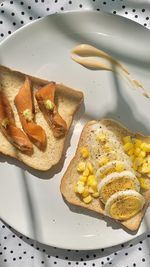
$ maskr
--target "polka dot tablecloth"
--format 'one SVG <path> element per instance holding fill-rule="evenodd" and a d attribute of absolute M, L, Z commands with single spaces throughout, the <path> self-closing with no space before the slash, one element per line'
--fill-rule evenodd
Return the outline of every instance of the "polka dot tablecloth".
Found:
<path fill-rule="evenodd" d="M 80 251 L 64 250 L 53 247 L 44 246 L 18 233 L 2 221 L 0 223 L 0 267 L 15 267 L 19 266 L 23 267 L 44 266 L 48 267 L 56 266 L 60 267 L 73 266 L 102 267 L 100 266 L 127 267 L 135 266 L 142 267 L 150 267 L 150 233 L 146 233 L 138 238 L 129 243 L 120 245 L 113 248 L 104 249 L 93 251 Z M 0 42 L 17 29 L 34 20 L 52 13 L 63 12 L 66 10 L 90 10 L 105 11 L 124 16 L 136 21 L 148 28 L 150 28 L 150 22 L 149 18 L 150 14 L 150 0 L 133 0 L 129 1 L 117 0 L 109 0 L 105 1 L 97 0 L 74 0 L 70 1 L 62 0 L 45 0 L 3 1 L 0 0 Z"/>

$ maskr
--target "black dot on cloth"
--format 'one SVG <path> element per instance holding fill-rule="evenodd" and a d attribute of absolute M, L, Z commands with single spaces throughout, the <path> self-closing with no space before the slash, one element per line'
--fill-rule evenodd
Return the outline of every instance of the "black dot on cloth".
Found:
<path fill-rule="evenodd" d="M 145 24 L 144 22 L 144 26 L 147 26 L 146 22 Z"/>
<path fill-rule="evenodd" d="M 70 4 L 72 4 L 72 1 L 67 2 Z"/>
<path fill-rule="evenodd" d="M 10 14 L 13 16 L 15 16 L 15 13 L 13 12 Z"/>
<path fill-rule="evenodd" d="M 4 262 L 7 262 L 7 259 L 4 259 Z"/>
<path fill-rule="evenodd" d="M 35 244 L 31 244 L 29 245 L 33 247 L 34 245 Z"/>
<path fill-rule="evenodd" d="M 145 258 L 142 258 L 142 262 L 145 262 Z"/>
<path fill-rule="evenodd" d="M 34 259 L 34 256 L 31 256 L 31 259 Z"/>
<path fill-rule="evenodd" d="M 142 12 L 145 12 L 145 9 L 142 9 Z"/>
<path fill-rule="evenodd" d="M 100 11 L 99 7 L 98 9 L 97 7 L 97 11 Z"/>
<path fill-rule="evenodd" d="M 95 266 L 95 263 L 93 263 L 92 266 Z"/>
<path fill-rule="evenodd" d="M 21 243 L 19 243 L 18 246 L 21 246 Z"/>
<path fill-rule="evenodd" d="M 138 18 L 138 15 L 135 15 L 135 18 Z"/>
<path fill-rule="evenodd" d="M 60 8 L 63 12 L 64 8 L 63 7 Z"/>
<path fill-rule="evenodd" d="M 24 24 L 24 21 L 20 21 L 21 24 Z"/>
<path fill-rule="evenodd" d="M 26 254 L 28 252 L 24 251 L 23 254 Z"/>
<path fill-rule="evenodd" d="M 81 4 L 78 6 L 81 8 L 84 6 Z"/>
<path fill-rule="evenodd" d="M 68 265 L 71 265 L 71 262 L 68 262 Z"/>
<path fill-rule="evenodd" d="M 117 251 L 116 253 L 115 251 L 114 255 L 118 255 Z"/>
<path fill-rule="evenodd" d="M 3 24 L 3 21 L 1 19 L 0 24 Z"/>
<path fill-rule="evenodd" d="M 111 258 L 107 257 L 107 261 L 111 260 L 109 259 Z"/>
<path fill-rule="evenodd" d="M 15 235 L 12 235 L 13 238 L 15 238 Z"/>
<path fill-rule="evenodd" d="M 1 10 L 2 15 L 4 12 L 4 10 Z"/>
<path fill-rule="evenodd" d="M 150 235 L 148 233 L 147 238 L 150 238 Z"/>
<path fill-rule="evenodd" d="M 102 260 L 101 264 L 104 265 L 104 262 Z"/>
<path fill-rule="evenodd" d="M 111 263 L 113 262 L 109 262 L 109 265 L 113 264 Z"/>
<path fill-rule="evenodd" d="M 12 254 L 13 252 L 11 249 L 10 253 Z"/>
<path fill-rule="evenodd" d="M 37 1 L 39 0 L 35 0 L 35 3 L 39 2 Z"/>
<path fill-rule="evenodd" d="M 31 6 L 28 6 L 28 9 L 31 9 Z"/>
<path fill-rule="evenodd" d="M 54 263 L 55 264 L 57 264 L 56 260 Z"/>
<path fill-rule="evenodd" d="M 124 244 L 121 244 L 122 249 L 124 246 Z"/>
<path fill-rule="evenodd" d="M 2 255 L 2 252 L 0 252 L 0 255 Z"/>
<path fill-rule="evenodd" d="M 12 26 L 16 26 L 16 22 L 11 23 L 14 25 Z"/>
<path fill-rule="evenodd" d="M 125 14 L 128 14 L 127 10 L 126 12 L 125 10 Z"/>
<path fill-rule="evenodd" d="M 19 259 L 21 260 L 22 258 L 20 255 Z"/>
<path fill-rule="evenodd" d="M 44 261 L 41 261 L 41 264 L 44 264 Z"/>
<path fill-rule="evenodd" d="M 126 252 L 125 255 L 126 256 L 129 254 Z"/>
<path fill-rule="evenodd" d="M 76 266 L 77 265 L 80 263 L 76 262 Z"/>
<path fill-rule="evenodd" d="M 22 11 L 21 14 L 22 15 L 24 15 L 26 13 Z"/>
<path fill-rule="evenodd" d="M 30 20 L 33 20 L 33 17 L 29 17 Z"/>
<path fill-rule="evenodd" d="M 113 10 L 113 14 L 116 14 L 118 12 L 114 11 Z"/>
<path fill-rule="evenodd" d="M 123 5 L 122 7 L 124 10 L 125 6 L 125 5 Z"/>
<path fill-rule="evenodd" d="M 133 9 L 132 12 L 136 12 L 136 9 Z"/>
<path fill-rule="evenodd" d="M 82 263 L 86 266 L 86 262 Z"/>
<path fill-rule="evenodd" d="M 48 255 L 48 259 L 49 258 L 52 256 Z"/>
<path fill-rule="evenodd" d="M 44 3 L 44 0 L 42 0 L 40 1 Z"/>
<path fill-rule="evenodd" d="M 146 17 L 146 20 L 149 20 L 149 17 Z"/>
<path fill-rule="evenodd" d="M 24 238 L 22 237 L 24 236 L 19 236 L 20 239 Z"/>
<path fill-rule="evenodd" d="M 136 263 L 133 263 L 133 267 L 136 267 Z"/>
<path fill-rule="evenodd" d="M 93 254 L 93 257 L 96 258 L 96 254 Z"/>
<path fill-rule="evenodd" d="M 13 1 L 10 1 L 10 4 L 13 4 Z"/>
<path fill-rule="evenodd" d="M 54 257 L 59 258 L 59 256 L 57 255 Z"/>
<path fill-rule="evenodd" d="M 16 261 L 16 258 L 13 258 L 13 261 Z"/>
<path fill-rule="evenodd" d="M 101 250 L 103 253 L 104 249 L 104 248 L 102 248 Z"/>
<path fill-rule="evenodd" d="M 55 3 L 59 2 L 57 1 L 59 0 L 55 0 Z"/>
<path fill-rule="evenodd" d="M 35 248 L 38 250 L 39 250 L 39 247 Z"/>
<path fill-rule="evenodd" d="M 106 5 L 106 2 L 103 2 L 103 5 Z"/>
<path fill-rule="evenodd" d="M 86 255 L 86 258 L 89 258 L 89 255 Z"/>
<path fill-rule="evenodd" d="M 138 242 L 141 244 L 144 242 L 142 241 Z"/>
<path fill-rule="evenodd" d="M 83 261 L 83 258 L 80 258 L 80 261 Z"/>
<path fill-rule="evenodd" d="M 2 225 L 2 228 L 5 228 L 5 225 Z"/>
<path fill-rule="evenodd" d="M 65 257 L 66 261 L 68 258 L 69 257 Z"/>
<path fill-rule="evenodd" d="M 46 8 L 46 11 L 49 11 L 50 9 L 51 8 Z"/>
<path fill-rule="evenodd" d="M 134 244 L 130 244 L 130 247 L 134 246 L 132 245 Z"/>
<path fill-rule="evenodd" d="M 6 248 L 8 247 L 4 247 L 4 250 L 8 249 Z"/>
<path fill-rule="evenodd" d="M 141 251 L 143 249 L 140 247 L 137 249 Z"/>
<path fill-rule="evenodd" d="M 24 5 L 24 2 L 20 2 L 20 5 Z"/>
<path fill-rule="evenodd" d="M 5 235 L 4 239 L 6 240 L 7 238 Z"/>
<path fill-rule="evenodd" d="M 43 249 L 42 251 L 45 252 L 47 250 Z"/>

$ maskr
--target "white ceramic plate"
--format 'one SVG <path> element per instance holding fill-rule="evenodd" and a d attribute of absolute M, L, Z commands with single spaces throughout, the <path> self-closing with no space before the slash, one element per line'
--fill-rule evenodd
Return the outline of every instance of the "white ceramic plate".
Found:
<path fill-rule="evenodd" d="M 143 27 L 127 19 L 109 14 L 94 12 L 75 12 L 49 16 L 24 27 L 8 38 L 0 45 L 0 63 L 18 70 L 47 79 L 62 82 L 69 86 L 83 90 L 85 97 L 85 112 L 81 111 L 82 117 L 77 121 L 73 130 L 70 135 L 70 144 L 68 147 L 64 164 L 45 173 L 27 170 L 25 166 L 12 159 L 0 155 L 0 217 L 18 231 L 27 236 L 45 244 L 63 248 L 88 250 L 109 247 L 129 240 L 147 231 L 150 226 L 150 209 L 146 214 L 138 233 L 134 235 L 123 230 L 116 225 L 109 221 L 102 220 L 95 216 L 80 209 L 71 207 L 65 203 L 60 193 L 59 188 L 61 178 L 71 158 L 74 154 L 79 137 L 85 121 L 93 119 L 99 119 L 105 117 L 110 117 L 119 120 L 132 130 L 142 131 L 148 135 L 150 128 L 150 101 L 142 96 L 139 90 L 132 90 L 128 84 L 117 76 L 111 73 L 103 71 L 91 71 L 77 64 L 70 59 L 70 50 L 76 45 L 82 43 L 89 43 L 103 49 L 123 62 L 128 68 L 132 75 L 132 77 L 141 81 L 146 89 L 150 89 L 149 79 L 150 57 L 149 49 L 150 43 L 150 32 Z"/>

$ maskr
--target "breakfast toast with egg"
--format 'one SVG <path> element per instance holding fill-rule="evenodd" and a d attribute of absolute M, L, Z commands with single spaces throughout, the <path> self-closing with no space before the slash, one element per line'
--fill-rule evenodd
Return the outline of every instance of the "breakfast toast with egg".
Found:
<path fill-rule="evenodd" d="M 12 70 L 4 66 L 0 66 L 0 91 L 3 96 L 0 102 L 0 153 L 10 156 L 19 160 L 31 167 L 38 170 L 45 171 L 49 169 L 54 165 L 58 163 L 62 156 L 64 145 L 73 117 L 83 100 L 83 93 L 79 91 L 70 88 L 62 84 L 59 84 L 28 75 L 17 71 Z"/>
<path fill-rule="evenodd" d="M 100 121 L 91 121 L 86 124 L 81 134 L 77 149 L 74 157 L 71 161 L 62 179 L 60 189 L 64 198 L 71 204 L 82 207 L 109 217 L 121 223 L 126 228 L 132 231 L 137 231 L 139 227 L 150 200 L 150 164 L 148 160 L 148 156 L 150 153 L 150 138 L 140 134 L 133 133 L 114 120 L 104 119 Z"/>

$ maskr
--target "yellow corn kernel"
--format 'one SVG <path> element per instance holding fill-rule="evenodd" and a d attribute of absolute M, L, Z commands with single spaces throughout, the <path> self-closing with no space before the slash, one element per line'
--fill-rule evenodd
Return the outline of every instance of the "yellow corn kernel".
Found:
<path fill-rule="evenodd" d="M 88 196 L 84 198 L 83 199 L 84 203 L 89 204 L 92 200 L 92 198 L 90 194 L 89 196 Z"/>
<path fill-rule="evenodd" d="M 140 147 L 142 143 L 143 142 L 139 139 L 134 139 L 134 142 L 135 146 L 140 148 Z"/>
<path fill-rule="evenodd" d="M 108 163 L 109 160 L 108 157 L 102 157 L 99 162 L 99 165 L 100 167 Z"/>
<path fill-rule="evenodd" d="M 77 171 L 79 172 L 83 172 L 85 170 L 86 166 L 85 162 L 81 162 L 78 164 Z"/>
<path fill-rule="evenodd" d="M 134 153 L 134 149 L 133 148 L 129 150 L 128 150 L 127 154 L 130 156 L 132 156 Z"/>
<path fill-rule="evenodd" d="M 149 189 L 149 185 L 148 184 L 145 180 L 145 179 L 141 177 L 137 179 L 139 180 L 141 189 L 145 190 Z"/>
<path fill-rule="evenodd" d="M 134 161 L 134 164 L 138 167 L 142 165 L 143 163 L 143 158 L 137 157 L 136 157 Z"/>
<path fill-rule="evenodd" d="M 140 157 L 145 158 L 146 156 L 146 152 L 144 151 L 140 151 L 139 156 Z"/>
<path fill-rule="evenodd" d="M 87 148 L 86 147 L 82 147 L 80 150 L 81 154 L 84 159 L 88 158 L 90 154 Z"/>
<path fill-rule="evenodd" d="M 86 197 L 90 194 L 89 191 L 88 186 L 85 186 L 84 191 L 82 194 L 82 197 Z"/>
<path fill-rule="evenodd" d="M 93 188 L 94 190 L 97 186 L 97 182 L 94 175 L 90 175 L 89 177 L 88 175 L 87 185 Z"/>
<path fill-rule="evenodd" d="M 88 169 L 91 175 L 92 174 L 94 173 L 94 169 L 92 163 L 88 162 L 86 166 Z"/>
<path fill-rule="evenodd" d="M 81 194 L 83 193 L 85 188 L 84 185 L 80 184 L 78 184 L 77 187 L 77 191 L 80 195 Z"/>
<path fill-rule="evenodd" d="M 134 153 L 136 156 L 140 156 L 139 155 L 141 151 L 142 150 L 138 147 L 136 147 L 134 151 Z"/>
<path fill-rule="evenodd" d="M 127 143 L 123 146 L 123 147 L 126 152 L 133 148 L 133 144 L 129 142 Z"/>
<path fill-rule="evenodd" d="M 119 163 L 121 164 L 116 164 L 115 168 L 116 172 L 120 172 L 124 170 L 125 167 L 124 164 Z"/>
<path fill-rule="evenodd" d="M 107 152 L 111 152 L 113 149 L 112 145 L 110 143 L 106 143 L 105 146 L 106 153 Z"/>
<path fill-rule="evenodd" d="M 106 140 L 106 135 L 104 134 L 99 134 L 96 136 L 96 140 L 101 142 L 105 142 Z"/>
<path fill-rule="evenodd" d="M 127 143 L 131 143 L 131 136 L 125 136 L 123 139 L 124 144 Z"/>
<path fill-rule="evenodd" d="M 91 195 L 95 198 L 98 198 L 100 196 L 99 193 L 100 192 L 96 192 Z"/>
<path fill-rule="evenodd" d="M 87 179 L 87 176 L 85 176 L 81 175 L 80 177 L 79 175 L 79 181 L 84 182 L 82 183 L 86 183 Z"/>
<path fill-rule="evenodd" d="M 140 147 L 143 151 L 148 152 L 150 152 L 150 144 L 148 144 L 144 142 L 143 142 Z"/>
<path fill-rule="evenodd" d="M 133 163 L 135 159 L 135 155 L 131 155 L 130 158 Z"/>
<path fill-rule="evenodd" d="M 83 176 L 88 176 L 90 172 L 88 168 L 86 166 L 86 168 L 83 173 Z"/>
<path fill-rule="evenodd" d="M 79 192 L 78 191 L 78 187 L 79 186 L 75 185 L 74 190 L 75 193 Z"/>
<path fill-rule="evenodd" d="M 150 163 L 144 163 L 141 170 L 142 173 L 150 173 Z"/>

